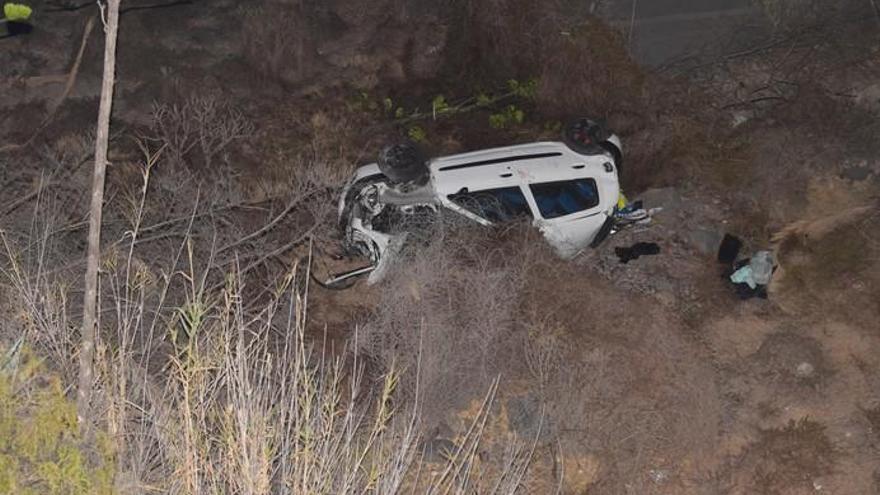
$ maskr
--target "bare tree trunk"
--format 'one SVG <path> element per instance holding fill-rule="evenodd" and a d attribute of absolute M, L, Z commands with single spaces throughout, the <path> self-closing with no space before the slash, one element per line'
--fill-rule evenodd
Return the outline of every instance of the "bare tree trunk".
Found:
<path fill-rule="evenodd" d="M 110 117 L 111 113 L 115 75 L 116 49 L 120 0 L 106 0 L 106 4 L 99 3 L 106 36 L 105 43 L 103 77 L 96 136 L 95 160 L 90 207 L 87 264 L 83 313 L 82 340 L 79 359 L 80 363 L 77 402 L 77 417 L 81 432 L 87 429 L 90 403 L 93 381 L 93 360 L 97 319 L 97 305 L 98 273 L 100 258 L 100 240 L 102 217 L 102 210 L 108 147 Z"/>

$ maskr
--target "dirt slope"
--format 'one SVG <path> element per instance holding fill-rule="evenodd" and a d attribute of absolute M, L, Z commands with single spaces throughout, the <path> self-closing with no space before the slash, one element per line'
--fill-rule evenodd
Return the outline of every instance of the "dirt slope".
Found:
<path fill-rule="evenodd" d="M 197 240 L 200 269 L 211 269 L 213 288 L 223 286 L 222 271 L 236 265 L 249 271 L 249 290 L 260 296 L 311 247 L 334 243 L 334 195 L 355 164 L 371 160 L 380 144 L 393 136 L 420 134 L 429 150 L 441 152 L 554 137 L 562 112 L 599 112 L 622 136 L 627 151 L 623 178 L 629 197 L 662 208 L 652 226 L 620 232 L 602 246 L 566 264 L 548 255 L 535 232 L 465 233 L 415 255 L 385 285 L 336 292 L 310 287 L 310 330 L 341 347 L 358 327 L 360 348 L 377 374 L 393 361 L 413 364 L 422 349 L 427 440 L 450 443 L 495 375 L 503 377 L 491 433 L 538 438 L 528 484 L 533 493 L 590 493 L 867 494 L 880 492 L 880 213 L 880 133 L 876 87 L 880 74 L 876 25 L 843 17 L 772 33 L 752 50 L 652 72 L 626 57 L 625 37 L 596 18 L 569 20 L 548 4 L 540 23 L 520 0 L 433 3 L 401 0 L 335 1 L 182 2 L 156 8 L 155 2 L 125 0 L 121 36 L 106 233 L 108 244 L 124 237 L 140 178 L 134 135 L 170 145 L 153 172 L 144 223 L 150 226 L 139 261 L 155 278 L 181 266 L 167 266 L 191 211 L 200 215 L 189 231 Z M 90 35 L 71 91 L 55 111 L 93 7 L 53 12 L 40 4 L 34 33 L 1 41 L 1 146 L 29 144 L 0 154 L 0 227 L 25 247 L 43 226 L 49 231 L 47 269 L 75 288 L 82 258 L 90 128 L 96 115 L 102 49 L 99 25 Z M 774 249 L 780 264 L 767 299 L 738 300 L 715 258 L 718 242 L 726 232 L 744 239 L 743 256 L 757 249 Z M 196 145 L 174 158 L 173 140 L 193 124 L 188 113 L 162 131 L 155 104 L 192 113 L 200 101 L 214 102 L 224 125 L 239 117 L 254 127 L 211 156 Z M 513 96 L 491 107 L 435 118 L 438 94 L 450 103 L 498 93 L 538 76 L 534 94 Z M 659 243 L 661 253 L 621 265 L 613 249 L 642 241 Z M 24 328 L 7 297 L 0 339 L 8 340 Z M 510 105 L 524 112 L 523 122 L 494 127 L 487 123 Z M 503 456 L 491 440 L 483 447 L 485 460 Z M 470 69 L 460 62 L 477 58 L 486 64 Z M 267 225 L 265 234 L 236 243 Z M 523 36 L 510 36 L 510 25 L 521 27 Z"/>

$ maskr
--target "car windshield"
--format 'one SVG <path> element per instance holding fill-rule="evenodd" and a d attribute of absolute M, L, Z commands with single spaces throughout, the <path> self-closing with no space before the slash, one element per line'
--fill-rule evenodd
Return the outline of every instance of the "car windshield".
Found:
<path fill-rule="evenodd" d="M 584 178 L 573 180 L 530 184 L 530 189 L 534 197 L 541 215 L 546 219 L 551 219 L 590 209 L 600 204 L 596 184 L 593 179 Z"/>
<path fill-rule="evenodd" d="M 526 216 L 531 216 L 531 211 L 524 195 L 519 187 L 508 187 L 470 192 L 465 191 L 450 195 L 448 199 L 471 212 L 494 223 L 504 222 Z"/>

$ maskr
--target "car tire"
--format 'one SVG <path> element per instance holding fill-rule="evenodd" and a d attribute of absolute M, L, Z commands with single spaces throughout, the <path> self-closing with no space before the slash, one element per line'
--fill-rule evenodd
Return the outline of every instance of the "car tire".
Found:
<path fill-rule="evenodd" d="M 610 154 L 614 161 L 619 174 L 622 163 L 622 154 L 620 149 L 609 139 L 613 134 L 604 123 L 587 118 L 580 118 L 570 121 L 563 129 L 563 143 L 572 150 L 582 155 L 595 155 Z"/>
<path fill-rule="evenodd" d="M 377 160 L 377 164 L 381 172 L 388 178 L 391 183 L 399 184 L 410 183 L 422 184 L 427 181 L 429 174 L 426 157 L 420 148 L 414 143 L 406 141 L 387 146 L 382 149 Z"/>

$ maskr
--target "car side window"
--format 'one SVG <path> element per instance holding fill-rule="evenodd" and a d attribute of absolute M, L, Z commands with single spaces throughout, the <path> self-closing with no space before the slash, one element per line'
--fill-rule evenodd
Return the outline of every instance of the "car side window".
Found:
<path fill-rule="evenodd" d="M 522 190 L 518 187 L 508 187 L 504 188 L 490 189 L 470 192 L 466 191 L 448 195 L 448 199 L 478 216 L 495 223 L 505 222 L 523 217 L 531 217 L 532 213 Z"/>
<path fill-rule="evenodd" d="M 549 182 L 530 184 L 529 186 L 541 215 L 546 219 L 551 219 L 590 209 L 600 204 L 596 183 L 593 179 L 583 178 L 574 180 Z"/>

